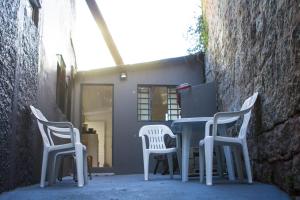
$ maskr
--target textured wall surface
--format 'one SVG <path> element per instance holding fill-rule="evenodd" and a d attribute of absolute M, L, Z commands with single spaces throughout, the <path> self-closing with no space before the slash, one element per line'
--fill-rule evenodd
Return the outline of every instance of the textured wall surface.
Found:
<path fill-rule="evenodd" d="M 14 188 L 18 186 L 31 184 L 39 181 L 42 151 L 42 146 L 40 134 L 37 128 L 36 123 L 30 113 L 29 105 L 33 104 L 42 109 L 44 113 L 49 119 L 58 121 L 65 118 L 56 105 L 56 84 L 57 54 L 62 55 L 65 61 L 68 72 L 68 74 L 72 65 L 76 67 L 74 50 L 71 41 L 72 26 L 75 18 L 74 1 L 48 0 L 41 1 L 42 5 L 39 16 L 40 18 L 38 28 L 34 24 L 31 15 L 31 7 L 28 0 L 9 0 L 0 2 L 0 192 Z"/>
<path fill-rule="evenodd" d="M 250 147 L 250 152 L 253 163 L 253 171 L 256 180 L 274 183 L 290 193 L 299 195 L 300 191 L 300 65 L 300 2 L 295 0 L 216 0 L 204 0 L 205 13 L 209 27 L 209 41 L 207 57 L 206 77 L 207 81 L 216 80 L 218 84 L 218 102 L 219 110 L 235 110 L 239 109 L 243 101 L 255 91 L 259 91 L 259 97 L 253 117 L 248 143 Z"/>
<path fill-rule="evenodd" d="M 0 52 L 0 99 L 1 97 L 0 106 L 0 138 L 1 136 L 0 143 L 0 191 L 3 191 L 5 186 L 8 187 L 9 171 L 9 158 L 10 154 L 9 149 L 9 137 L 11 134 L 11 128 L 10 119 L 12 116 L 12 105 L 14 93 L 15 79 L 15 70 L 17 66 L 16 58 L 16 54 L 17 50 L 14 48 L 6 48 L 9 46 L 13 46 L 15 41 L 17 37 L 17 26 L 16 21 L 19 2 L 14 2 L 12 1 L 6 4 L 3 2 L 0 3 L 0 27 Z"/>
<path fill-rule="evenodd" d="M 4 1 L 0 3 L 0 86 L 0 95 L 1 99 L 0 108 L 0 162 L 0 192 L 4 190 L 11 189 L 18 185 L 30 184 L 33 180 L 33 164 L 34 159 L 33 148 L 34 133 L 32 127 L 32 122 L 27 106 L 36 102 L 37 84 L 38 54 L 38 32 L 30 17 L 26 11 L 27 4 L 23 1 Z"/>

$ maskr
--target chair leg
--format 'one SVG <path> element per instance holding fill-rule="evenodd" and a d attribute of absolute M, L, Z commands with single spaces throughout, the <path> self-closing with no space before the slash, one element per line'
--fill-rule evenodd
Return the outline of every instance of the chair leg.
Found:
<path fill-rule="evenodd" d="M 84 166 L 83 171 L 84 169 L 84 183 L 85 185 L 88 184 L 88 172 L 87 157 L 87 152 L 85 151 L 83 151 L 83 162 Z"/>
<path fill-rule="evenodd" d="M 148 172 L 149 174 L 149 153 L 145 152 L 144 153 L 143 157 L 144 161 L 144 180 L 146 180 L 147 181 L 149 176 Z"/>
<path fill-rule="evenodd" d="M 41 173 L 40 186 L 41 187 L 43 188 L 45 186 L 45 182 L 47 170 L 48 158 L 48 156 L 49 152 L 44 148 L 43 154 L 42 167 Z"/>
<path fill-rule="evenodd" d="M 81 144 L 75 144 L 76 163 L 77 171 L 78 187 L 83 187 L 84 183 L 83 170 L 83 148 Z"/>
<path fill-rule="evenodd" d="M 87 156 L 87 161 L 88 175 L 90 180 L 92 180 L 92 156 L 88 155 Z"/>
<path fill-rule="evenodd" d="M 55 177 L 56 178 L 57 176 L 58 180 L 62 181 L 63 176 L 64 162 L 65 157 L 63 156 L 59 156 L 58 160 L 57 169 Z"/>
<path fill-rule="evenodd" d="M 216 146 L 215 148 L 217 163 L 217 167 L 218 173 L 220 177 L 223 177 L 223 173 L 222 160 L 221 156 L 222 156 L 221 150 L 220 146 Z"/>
<path fill-rule="evenodd" d="M 213 137 L 211 136 L 206 136 L 204 139 L 205 154 L 206 168 L 206 184 L 208 185 L 212 185 L 212 179 L 213 155 L 213 148 L 214 144 Z"/>
<path fill-rule="evenodd" d="M 161 161 L 157 159 L 156 163 L 153 174 L 155 175 L 157 172 L 158 167 L 160 162 Z"/>
<path fill-rule="evenodd" d="M 173 154 L 167 154 L 168 164 L 169 170 L 170 178 L 173 179 Z"/>
<path fill-rule="evenodd" d="M 46 181 L 48 182 L 48 186 L 50 186 L 52 181 L 52 172 L 54 168 L 53 164 L 54 160 L 54 155 L 56 155 L 52 152 L 48 152 L 48 160 L 47 164 L 46 177 Z"/>
<path fill-rule="evenodd" d="M 56 162 L 57 162 L 55 166 L 55 173 L 53 177 L 53 182 L 54 184 L 57 177 L 59 179 L 62 180 L 63 174 L 64 158 L 64 156 L 62 155 L 58 156 L 57 155 Z"/>
<path fill-rule="evenodd" d="M 226 164 L 227 168 L 228 176 L 229 180 L 233 181 L 234 179 L 235 181 L 235 174 L 233 164 L 233 162 L 231 148 L 230 146 L 223 146 L 223 149 L 225 157 Z"/>
<path fill-rule="evenodd" d="M 72 161 L 73 159 L 73 179 L 76 183 L 78 181 L 77 178 L 77 173 L 76 162 L 76 158 L 74 155 Z"/>
<path fill-rule="evenodd" d="M 203 146 L 199 146 L 199 175 L 200 183 L 203 183 L 204 175 L 204 148 Z"/>
<path fill-rule="evenodd" d="M 243 152 L 244 159 L 245 163 L 246 171 L 248 179 L 248 183 L 252 183 L 252 177 L 251 168 L 249 156 L 247 144 L 246 140 L 244 140 L 242 144 Z"/>
<path fill-rule="evenodd" d="M 243 173 L 241 160 L 240 151 L 239 147 L 233 147 L 234 159 L 236 167 L 239 180 L 242 181 L 244 176 Z"/>
<path fill-rule="evenodd" d="M 51 162 L 52 166 L 50 171 L 49 169 L 48 182 L 49 183 L 47 184 L 52 185 L 55 183 L 56 179 L 58 172 L 57 174 L 59 167 L 60 169 L 60 158 L 61 160 L 60 156 L 58 156 L 53 153 L 52 160 L 52 164 Z"/>

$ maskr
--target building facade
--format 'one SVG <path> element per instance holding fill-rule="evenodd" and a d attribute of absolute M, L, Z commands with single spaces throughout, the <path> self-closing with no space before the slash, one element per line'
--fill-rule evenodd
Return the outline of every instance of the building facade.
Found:
<path fill-rule="evenodd" d="M 139 64 L 129 65 L 118 67 L 79 72 L 76 77 L 75 83 L 74 114 L 74 122 L 76 127 L 80 127 L 82 135 L 89 141 L 98 140 L 96 144 L 86 141 L 88 148 L 94 148 L 88 154 L 94 155 L 93 160 L 93 166 L 97 172 L 112 172 L 118 174 L 139 173 L 143 172 L 142 153 L 141 140 L 138 135 L 139 130 L 143 125 L 161 123 L 171 125 L 171 120 L 176 118 L 179 114 L 176 99 L 176 94 L 175 87 L 180 84 L 185 83 L 196 85 L 204 82 L 203 73 L 203 64 L 196 57 L 190 56 L 186 56 Z M 84 133 L 96 133 L 96 135 Z"/>

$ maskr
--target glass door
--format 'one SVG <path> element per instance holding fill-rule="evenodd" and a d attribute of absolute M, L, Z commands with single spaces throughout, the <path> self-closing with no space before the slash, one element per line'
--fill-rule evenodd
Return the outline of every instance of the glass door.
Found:
<path fill-rule="evenodd" d="M 82 142 L 87 148 L 88 160 L 93 168 L 112 168 L 112 124 L 113 96 L 113 85 L 84 84 L 82 85 L 81 100 L 81 117 L 82 127 L 81 136 Z"/>

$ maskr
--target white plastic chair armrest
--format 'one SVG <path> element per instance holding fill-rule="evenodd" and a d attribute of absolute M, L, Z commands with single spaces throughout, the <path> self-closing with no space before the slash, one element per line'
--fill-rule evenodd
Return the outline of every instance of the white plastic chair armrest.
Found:
<path fill-rule="evenodd" d="M 176 140 L 176 149 L 180 148 L 179 147 L 178 138 L 177 140 L 177 135 L 175 135 L 170 129 L 170 132 L 167 132 L 166 135 L 168 135 L 172 138 Z"/>
<path fill-rule="evenodd" d="M 235 117 L 223 117 L 217 118 L 219 119 L 215 122 L 219 125 L 224 124 L 228 124 L 236 121 L 241 117 L 237 116 Z M 214 124 L 214 120 L 213 119 L 208 121 L 207 121 L 205 125 L 205 136 L 210 136 L 210 127 Z"/>
<path fill-rule="evenodd" d="M 39 122 L 46 126 L 52 132 L 58 137 L 69 139 L 71 139 L 72 142 L 75 141 L 74 134 L 74 128 L 72 123 L 68 122 L 60 122 L 46 121 L 38 119 Z"/>
<path fill-rule="evenodd" d="M 249 108 L 244 110 L 233 112 L 219 112 L 214 115 L 213 122 L 213 129 L 212 136 L 215 137 L 217 133 L 217 125 L 220 124 L 232 123 L 232 122 L 236 121 L 242 116 L 249 112 L 252 108 L 252 107 Z"/>
<path fill-rule="evenodd" d="M 54 131 L 60 132 L 64 133 L 62 132 L 70 132 L 70 130 L 73 131 L 73 127 L 74 128 L 72 123 L 68 122 L 60 122 L 46 121 L 38 120 L 42 123 L 50 128 Z"/>
<path fill-rule="evenodd" d="M 142 143 L 143 151 L 147 149 L 146 142 L 146 140 L 145 135 L 140 135 L 139 137 L 143 138 L 142 139 Z"/>
<path fill-rule="evenodd" d="M 75 144 L 79 144 L 78 143 L 82 144 L 80 138 L 80 133 L 78 129 L 76 128 L 74 128 L 75 140 Z"/>
<path fill-rule="evenodd" d="M 172 138 L 176 138 L 178 137 L 174 134 L 172 133 L 174 132 L 170 132 L 170 133 L 165 134 L 168 135 Z"/>

